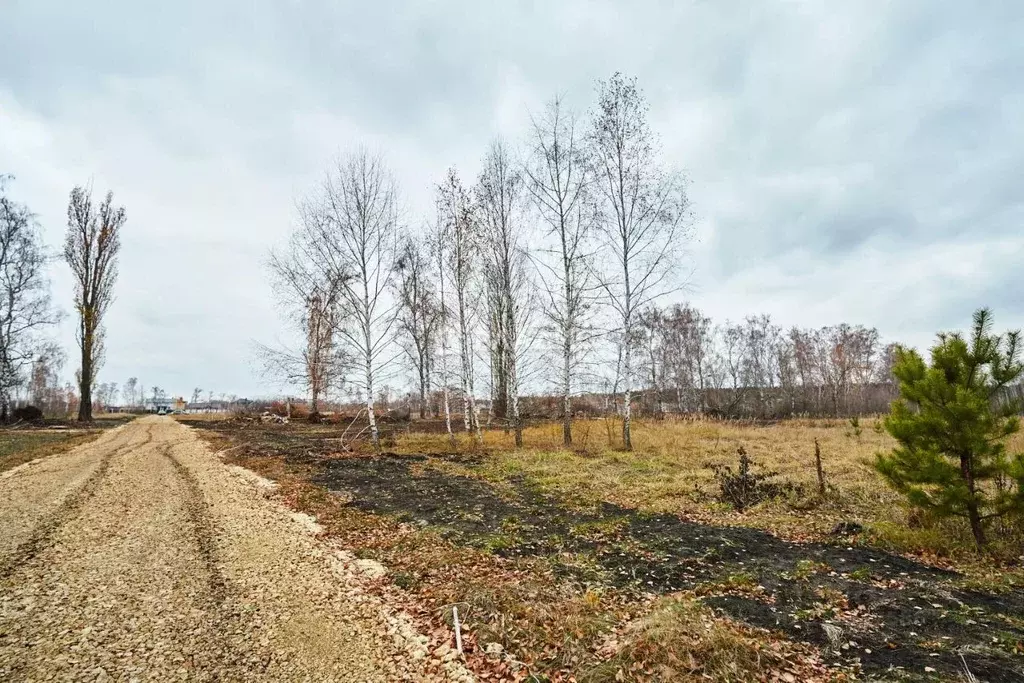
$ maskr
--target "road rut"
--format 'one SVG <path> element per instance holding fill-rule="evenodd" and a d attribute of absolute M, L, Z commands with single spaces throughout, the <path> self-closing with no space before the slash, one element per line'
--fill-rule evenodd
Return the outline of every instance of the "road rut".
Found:
<path fill-rule="evenodd" d="M 266 500 L 252 483 L 227 468 L 186 428 L 166 418 L 152 417 L 131 422 L 72 452 L 40 460 L 0 480 L 0 673 L 1 680 L 385 681 L 438 679 L 420 670 L 400 643 L 384 632 L 379 604 L 333 572 L 330 551 L 294 522 L 282 508 Z"/>

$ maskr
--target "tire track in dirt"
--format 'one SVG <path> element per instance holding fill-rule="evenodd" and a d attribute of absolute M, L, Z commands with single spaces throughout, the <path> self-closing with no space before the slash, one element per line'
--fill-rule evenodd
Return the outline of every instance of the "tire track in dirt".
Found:
<path fill-rule="evenodd" d="M 227 583 L 219 568 L 215 526 L 208 512 L 201 487 L 194 473 L 171 453 L 173 443 L 160 446 L 160 454 L 168 460 L 183 483 L 187 495 L 183 502 L 190 520 L 192 529 L 201 559 L 207 571 L 210 594 L 218 607 L 222 606 L 227 596 Z"/>
<path fill-rule="evenodd" d="M 95 469 L 77 489 L 66 496 L 55 509 L 46 514 L 35 527 L 27 539 L 16 547 L 6 558 L 0 559 L 0 580 L 9 577 L 19 566 L 35 557 L 47 544 L 57 531 L 76 516 L 83 506 L 94 494 L 108 470 L 113 459 L 133 449 L 146 446 L 153 441 L 152 430 L 148 427 L 145 431 L 146 437 L 141 443 L 129 442 L 104 453 Z"/>
<path fill-rule="evenodd" d="M 209 617 L 212 628 L 209 636 L 215 643 L 218 649 L 227 654 L 224 663 L 230 676 L 237 676 L 239 681 L 263 676 L 268 660 L 265 653 L 248 650 L 232 634 L 236 635 L 246 631 L 242 614 L 232 607 L 228 582 L 220 567 L 220 553 L 217 540 L 217 528 L 206 501 L 197 475 L 172 453 L 175 442 L 165 442 L 158 446 L 160 455 L 168 461 L 181 482 L 185 494 L 181 502 L 189 521 L 190 530 L 205 574 L 205 580 L 209 601 L 201 607 Z"/>

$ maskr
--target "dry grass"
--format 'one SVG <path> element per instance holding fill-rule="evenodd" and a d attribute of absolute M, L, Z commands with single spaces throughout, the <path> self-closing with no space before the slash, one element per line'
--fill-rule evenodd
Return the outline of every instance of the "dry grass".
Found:
<path fill-rule="evenodd" d="M 621 422 L 608 420 L 577 422 L 574 429 L 577 450 L 565 450 L 561 444 L 561 425 L 549 424 L 527 427 L 523 438 L 528 447 L 515 449 L 511 434 L 491 430 L 484 434 L 485 476 L 498 480 L 517 474 L 582 505 L 603 499 L 647 511 L 676 513 L 710 522 L 758 527 L 794 539 L 821 539 L 838 521 L 855 521 L 868 527 L 867 541 L 886 549 L 929 557 L 973 561 L 973 544 L 965 526 L 956 520 L 936 521 L 908 511 L 901 496 L 889 488 L 872 467 L 875 454 L 891 449 L 895 442 L 879 428 L 877 419 L 862 419 L 858 431 L 847 420 L 792 420 L 766 425 L 717 421 L 658 421 L 634 423 L 634 452 L 619 450 Z M 799 491 L 787 499 L 763 503 L 741 514 L 716 501 L 717 488 L 711 467 L 717 464 L 736 465 L 740 446 L 757 463 L 778 474 L 777 479 L 797 485 Z M 412 432 L 396 437 L 396 450 L 403 453 L 448 451 L 447 436 Z M 826 497 L 819 497 L 814 455 L 815 439 L 820 445 L 827 486 Z M 460 434 L 458 450 L 473 451 L 473 440 Z M 1010 447 L 1024 451 L 1024 434 L 1015 434 Z M 1014 548 L 996 548 L 997 555 L 1015 557 Z"/>
<path fill-rule="evenodd" d="M 775 672 L 774 680 L 787 680 L 781 677 L 789 672 L 791 680 L 807 680 L 817 672 L 794 667 L 787 672 L 787 661 L 777 643 L 765 638 L 763 634 L 716 616 L 710 609 L 688 596 L 675 595 L 658 599 L 647 614 L 622 629 L 613 657 L 580 676 L 581 683 L 601 683 L 622 680 L 622 671 L 629 669 L 634 662 L 642 662 L 655 680 L 690 681 L 764 681 L 766 669 Z"/>
<path fill-rule="evenodd" d="M 174 415 L 173 418 L 187 424 L 191 422 L 202 422 L 217 421 L 231 419 L 233 415 L 227 412 L 210 412 L 206 413 L 186 413 L 178 415 Z"/>
<path fill-rule="evenodd" d="M 38 458 L 66 451 L 92 440 L 99 435 L 100 430 L 67 430 L 59 431 L 37 430 L 2 430 L 0 434 L 0 471 L 4 471 Z"/>
<path fill-rule="evenodd" d="M 783 672 L 796 671 L 796 680 L 821 681 L 834 679 L 811 649 L 715 616 L 687 593 L 640 605 L 631 597 L 612 589 L 584 589 L 558 580 L 544 560 L 502 558 L 485 551 L 454 544 L 431 530 L 414 528 L 391 519 L 360 511 L 322 487 L 310 483 L 307 468 L 272 455 L 251 456 L 232 449 L 225 461 L 243 466 L 279 483 L 279 495 L 292 507 L 314 515 L 327 533 L 359 556 L 377 559 L 387 567 L 395 587 L 380 587 L 410 613 L 426 617 L 445 634 L 450 633 L 450 605 L 459 605 L 470 666 L 478 672 L 488 672 L 492 680 L 617 681 L 711 680 L 736 681 L 779 680 Z M 500 644 L 514 659 L 497 661 L 482 652 L 490 643 Z M 231 441 L 205 431 L 204 436 L 213 448 L 228 453 Z M 303 427 L 303 433 L 325 434 L 323 426 Z M 516 659 L 525 667 L 509 666 Z"/>

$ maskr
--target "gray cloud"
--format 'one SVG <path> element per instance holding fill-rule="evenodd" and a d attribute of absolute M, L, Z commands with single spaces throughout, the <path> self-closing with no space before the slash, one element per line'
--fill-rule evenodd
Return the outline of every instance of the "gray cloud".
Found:
<path fill-rule="evenodd" d="M 1015 296 L 1024 242 L 1020 180 L 1024 166 L 1023 10 L 1018 3 L 824 2 L 721 3 L 699 0 L 687 2 L 415 3 L 250 2 L 206 3 L 190 0 L 160 7 L 124 2 L 92 4 L 15 0 L 5 4 L 0 30 L 0 171 L 18 175 L 13 191 L 39 213 L 52 245 L 61 241 L 65 198 L 71 185 L 92 179 L 97 189 L 111 188 L 130 211 L 117 304 L 110 313 L 106 379 L 122 381 L 130 375 L 186 394 L 193 386 L 240 394 L 273 390 L 253 377 L 247 362 L 251 339 L 273 341 L 281 331 L 260 266 L 268 247 L 281 241 L 293 217 L 293 203 L 338 151 L 362 142 L 384 150 L 403 187 L 410 223 L 430 213 L 431 186 L 453 162 L 470 178 L 492 135 L 522 136 L 529 112 L 558 91 L 585 110 L 595 81 L 618 69 L 639 76 L 668 162 L 688 172 L 696 217 L 691 297 L 717 319 L 770 311 L 784 324 L 823 324 L 844 320 L 879 326 L 886 336 L 924 345 L 938 328 L 963 325 L 974 307 L 992 303 L 1002 324 L 1024 325 L 1024 297 Z M 70 283 L 60 267 L 54 269 L 55 295 L 69 301 Z"/>

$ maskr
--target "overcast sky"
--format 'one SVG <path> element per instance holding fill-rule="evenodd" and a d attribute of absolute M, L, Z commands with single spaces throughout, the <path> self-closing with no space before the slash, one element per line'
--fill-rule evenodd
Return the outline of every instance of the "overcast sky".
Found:
<path fill-rule="evenodd" d="M 696 220 L 690 298 L 717 321 L 767 311 L 781 324 L 815 326 L 844 321 L 878 327 L 885 338 L 925 346 L 937 330 L 965 326 L 976 306 L 993 306 L 999 326 L 1024 326 L 1024 4 L 1017 2 L 847 2 L 598 1 L 357 3 L 353 2 L 58 2 L 51 0 L 0 0 L 0 172 L 16 175 L 9 192 L 36 212 L 54 249 L 62 240 L 68 191 L 90 180 L 98 193 L 110 188 L 128 211 L 116 300 L 108 318 L 107 360 L 99 380 L 122 382 L 130 376 L 186 396 L 194 386 L 230 394 L 261 395 L 278 388 L 258 379 L 251 368 L 252 340 L 272 342 L 283 334 L 261 264 L 269 248 L 282 242 L 294 219 L 294 203 L 336 155 L 363 143 L 382 151 L 402 186 L 407 219 L 416 224 L 431 211 L 431 187 L 453 163 L 471 180 L 492 137 L 522 138 L 530 112 L 558 92 L 586 111 L 596 81 L 618 70 L 637 77 L 651 105 L 651 123 L 661 138 L 666 164 L 686 170 Z M 52 276 L 56 299 L 69 311 L 72 288 L 65 266 L 57 264 Z M 60 333 L 74 359 L 70 319 Z"/>

